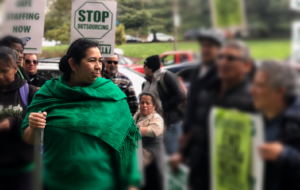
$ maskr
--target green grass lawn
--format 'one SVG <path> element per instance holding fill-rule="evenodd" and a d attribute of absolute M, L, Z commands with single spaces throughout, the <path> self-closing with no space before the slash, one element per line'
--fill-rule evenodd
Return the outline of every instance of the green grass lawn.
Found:
<path fill-rule="evenodd" d="M 253 58 L 258 59 L 283 59 L 287 58 L 290 54 L 290 40 L 252 40 L 247 42 L 252 52 Z M 164 52 L 168 51 L 173 50 L 173 43 L 146 43 L 132 44 L 128 43 L 117 47 L 123 49 L 125 56 L 145 59 L 149 56 L 157 54 L 158 56 Z M 47 57 L 55 57 L 64 55 L 67 51 L 68 45 L 60 45 L 62 46 L 50 47 L 43 47 L 43 54 L 40 56 Z M 181 42 L 177 44 L 179 50 L 193 50 L 197 52 L 199 51 L 199 45 L 195 42 Z"/>

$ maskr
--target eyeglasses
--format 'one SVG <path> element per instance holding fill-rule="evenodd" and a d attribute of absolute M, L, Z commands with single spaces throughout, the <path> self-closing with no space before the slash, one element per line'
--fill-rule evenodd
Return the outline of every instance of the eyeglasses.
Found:
<path fill-rule="evenodd" d="M 220 54 L 217 59 L 219 60 L 226 59 L 228 61 L 244 61 L 245 59 L 240 57 L 236 57 L 231 55 L 224 55 Z"/>
<path fill-rule="evenodd" d="M 118 61 L 107 61 L 108 64 L 110 64 L 114 63 L 116 66 L 118 63 Z"/>
<path fill-rule="evenodd" d="M 39 64 L 38 63 L 38 60 L 31 60 L 27 59 L 26 58 L 25 63 L 29 65 L 31 64 L 31 62 L 35 65 Z"/>

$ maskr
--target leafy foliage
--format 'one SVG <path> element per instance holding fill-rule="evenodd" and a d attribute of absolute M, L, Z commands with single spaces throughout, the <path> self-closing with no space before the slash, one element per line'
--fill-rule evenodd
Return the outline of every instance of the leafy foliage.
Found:
<path fill-rule="evenodd" d="M 120 25 L 116 27 L 116 38 L 115 40 L 117 45 L 121 45 L 125 43 L 126 42 L 125 33 L 125 28 L 123 24 L 120 24 Z"/>

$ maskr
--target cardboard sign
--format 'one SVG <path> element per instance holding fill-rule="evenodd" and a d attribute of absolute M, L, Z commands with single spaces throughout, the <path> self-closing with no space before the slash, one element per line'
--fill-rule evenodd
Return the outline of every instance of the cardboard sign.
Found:
<path fill-rule="evenodd" d="M 221 0 L 210 0 L 211 11 L 212 15 L 212 19 L 214 27 L 220 29 L 232 29 L 230 30 L 237 29 L 245 29 L 246 25 L 246 18 L 244 6 L 244 0 L 225 0 L 227 1 Z"/>
<path fill-rule="evenodd" d="M 19 38 L 23 41 L 24 47 L 24 53 L 42 53 L 42 43 L 44 31 L 45 11 L 46 5 L 44 0 L 6 0 L 4 6 L 4 11 L 2 31 L 2 37 L 9 35 L 14 36 Z"/>
<path fill-rule="evenodd" d="M 262 119 L 258 116 L 240 112 L 235 110 L 230 110 L 215 108 L 212 112 L 210 117 L 211 159 L 211 182 L 212 190 L 262 190 L 263 168 L 263 162 L 259 157 L 258 146 L 263 143 L 263 131 Z"/>
<path fill-rule="evenodd" d="M 73 0 L 72 7 L 71 35 L 71 43 L 77 39 L 82 38 L 90 39 L 98 42 L 103 57 L 111 56 L 114 54 L 115 36 L 116 10 L 118 4 L 114 1 L 93 1 Z"/>
<path fill-rule="evenodd" d="M 300 53 L 300 22 L 293 22 L 292 27 L 292 53 L 291 57 L 296 60 L 299 60 L 300 58 L 299 51 Z"/>
<path fill-rule="evenodd" d="M 300 0 L 291 0 L 290 3 L 290 7 L 291 9 L 296 11 L 300 11 Z"/>

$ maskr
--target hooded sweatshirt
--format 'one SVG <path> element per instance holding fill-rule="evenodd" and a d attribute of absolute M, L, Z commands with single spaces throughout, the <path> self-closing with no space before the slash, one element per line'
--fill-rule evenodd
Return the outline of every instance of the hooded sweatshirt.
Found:
<path fill-rule="evenodd" d="M 33 161 L 33 146 L 25 143 L 21 137 L 20 129 L 24 118 L 26 113 L 26 107 L 21 97 L 19 90 L 26 82 L 26 80 L 19 78 L 21 77 L 16 73 L 14 82 L 10 86 L 6 92 L 3 92 L 0 87 L 0 122 L 5 119 L 9 119 L 9 130 L 5 131 L 0 131 L 0 173 L 17 173 L 29 169 Z M 34 86 L 29 85 L 28 106 L 31 102 L 33 97 L 37 90 Z"/>

